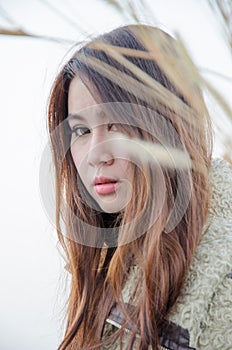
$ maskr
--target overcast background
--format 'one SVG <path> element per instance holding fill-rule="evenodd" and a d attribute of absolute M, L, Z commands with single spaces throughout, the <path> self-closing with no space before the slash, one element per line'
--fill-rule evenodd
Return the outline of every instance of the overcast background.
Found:
<path fill-rule="evenodd" d="M 42 39 L 0 36 L 0 92 L 1 100 L 0 107 L 1 123 L 0 134 L 1 148 L 1 196 L 0 279 L 0 350 L 47 350 L 56 349 L 62 337 L 62 307 L 65 299 L 59 288 L 60 275 L 62 274 L 64 263 L 57 249 L 57 242 L 53 226 L 43 208 L 39 186 L 39 171 L 42 152 L 47 142 L 46 115 L 46 107 L 49 90 L 53 80 L 60 66 L 70 54 L 71 45 L 60 44 Z M 61 37 L 79 41 L 92 34 L 97 34 L 129 22 L 124 19 L 114 10 L 103 1 L 97 0 L 40 1 L 36 0 L 0 0 L 0 27 L 12 28 L 13 22 L 28 31 L 37 34 Z M 206 0 L 162 0 L 148 1 L 153 10 L 153 14 L 148 13 L 144 19 L 147 23 L 159 25 L 171 33 L 180 33 L 191 52 L 196 63 L 204 69 L 204 73 L 223 94 L 230 104 L 231 93 L 231 82 L 210 73 L 205 70 L 214 70 L 222 74 L 232 77 L 231 55 L 226 47 L 219 25 L 208 6 Z M 222 118 L 221 111 L 208 100 L 211 113 Z M 51 5 L 70 18 L 69 23 L 57 13 Z M 218 147 L 214 153 L 221 153 Z M 84 33 L 80 33 L 80 27 Z"/>

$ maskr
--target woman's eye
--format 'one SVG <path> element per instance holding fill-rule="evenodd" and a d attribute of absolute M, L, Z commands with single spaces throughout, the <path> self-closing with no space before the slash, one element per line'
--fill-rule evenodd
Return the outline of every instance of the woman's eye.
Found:
<path fill-rule="evenodd" d="M 90 129 L 89 128 L 80 126 L 81 127 L 76 127 L 72 129 L 72 134 L 76 134 L 74 135 L 78 137 L 83 136 L 87 134 L 90 133 Z"/>

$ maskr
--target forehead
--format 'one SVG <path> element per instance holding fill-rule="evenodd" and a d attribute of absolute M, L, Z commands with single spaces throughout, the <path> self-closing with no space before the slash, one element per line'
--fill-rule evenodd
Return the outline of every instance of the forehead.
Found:
<path fill-rule="evenodd" d="M 75 77 L 74 77 L 70 84 L 69 88 L 68 97 L 68 113 L 70 114 L 74 114 L 82 110 L 92 106 L 96 106 L 98 104 L 97 103 L 86 86 L 78 76 L 77 76 Z"/>
<path fill-rule="evenodd" d="M 113 102 L 99 102 L 99 96 L 96 100 L 93 93 L 94 89 L 89 90 L 88 88 L 78 76 L 75 76 L 71 82 L 69 87 L 68 98 L 68 121 L 73 123 L 82 121 L 86 122 L 87 120 L 89 124 L 99 125 L 106 124 L 110 122 L 117 122 L 126 125 L 134 127 L 143 127 L 143 120 L 148 112 L 145 107 L 138 104 L 132 103 L 115 101 Z"/>
<path fill-rule="evenodd" d="M 68 117 L 69 121 L 82 120 L 95 121 L 98 125 L 103 124 L 108 122 L 109 117 L 105 112 L 104 108 L 104 104 L 100 104 L 96 102 L 96 101 L 88 89 L 79 77 L 75 77 L 70 84 L 68 96 Z"/>

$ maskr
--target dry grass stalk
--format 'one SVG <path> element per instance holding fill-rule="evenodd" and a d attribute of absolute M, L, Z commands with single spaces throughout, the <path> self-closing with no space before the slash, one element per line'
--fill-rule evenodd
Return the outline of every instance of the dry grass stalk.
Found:
<path fill-rule="evenodd" d="M 111 55 L 127 68 L 133 72 L 135 76 L 139 77 L 142 83 L 129 76 L 128 75 L 93 57 L 89 56 L 78 56 L 78 59 L 81 60 L 100 73 L 112 81 L 120 87 L 131 93 L 138 98 L 146 100 L 150 98 L 154 105 L 154 99 L 155 101 L 156 107 L 160 113 L 165 112 L 167 108 L 172 110 L 172 111 L 194 127 L 198 127 L 200 126 L 193 121 L 196 117 L 196 112 L 185 104 L 182 100 L 161 85 L 160 83 L 153 79 L 136 66 L 117 53 L 117 50 L 110 49 Z M 107 47 L 104 43 L 103 51 L 109 52 Z M 93 48 L 96 48 L 95 44 Z M 98 47 L 100 50 L 101 46 Z"/>
<path fill-rule="evenodd" d="M 179 36 L 177 34 L 178 58 L 176 56 L 176 50 L 168 44 L 168 40 L 166 40 L 165 46 L 165 50 L 162 50 L 162 46 L 165 40 L 157 40 L 157 36 L 149 35 L 143 31 L 137 31 L 135 27 L 136 34 L 148 52 L 148 58 L 153 57 L 163 69 L 169 78 L 174 84 L 192 107 L 201 115 L 208 112 L 203 102 L 197 95 L 201 92 L 195 87 L 197 86 L 208 91 L 215 104 L 220 106 L 227 116 L 228 120 L 232 121 L 232 112 L 231 108 L 219 91 L 215 89 L 209 81 L 203 77 L 199 68 L 194 64 L 188 51 Z M 232 2 L 225 0 L 209 0 L 209 2 L 216 11 L 216 15 L 220 17 L 223 21 L 223 29 L 224 27 L 226 41 L 232 50 Z M 228 146 L 225 157 L 232 159 L 228 155 L 232 154 L 231 145 L 226 140 L 226 130 L 221 127 L 221 138 L 224 138 L 224 146 Z M 122 16 L 125 16 L 126 4 L 122 6 L 120 1 L 114 0 L 114 6 L 121 5 L 116 9 L 121 12 Z M 129 56 L 133 53 L 127 51 L 120 48 L 114 48 L 119 54 Z M 134 15 L 134 20 L 139 22 L 138 15 Z M 126 3 L 130 2 L 130 5 L 133 6 L 131 1 L 128 0 L 124 2 Z M 142 57 L 143 53 L 139 52 L 136 54 Z M 136 12 L 135 1 L 134 4 L 134 12 Z M 143 7 L 148 11 L 148 7 L 147 5 Z M 179 68 L 181 64 L 181 69 L 175 70 L 175 67 Z M 107 3 L 109 1 L 103 0 Z"/>
<path fill-rule="evenodd" d="M 206 108 L 199 95 L 200 91 L 196 87 L 197 85 L 207 90 L 214 99 L 217 104 L 221 106 L 228 118 L 232 121 L 232 110 L 221 94 L 203 77 L 199 70 L 192 61 L 191 57 L 179 36 L 177 36 L 177 49 L 172 46 L 170 41 L 165 36 L 159 37 L 159 34 L 155 35 L 151 32 L 139 31 L 135 29 L 136 35 L 147 50 L 147 52 L 131 50 L 119 47 L 112 47 L 104 43 L 99 42 L 95 44 L 97 49 L 105 50 L 128 69 L 144 83 L 140 83 L 136 80 L 121 72 L 116 72 L 110 67 L 90 57 L 85 58 L 89 64 L 120 86 L 129 89 L 136 97 L 143 98 L 156 99 L 157 107 L 161 114 L 167 108 L 197 128 L 201 125 L 201 115 L 207 112 Z M 153 59 L 157 62 L 164 71 L 192 108 L 190 108 L 179 99 L 129 61 L 125 56 L 135 56 Z M 102 0 L 107 4 L 112 6 L 120 13 L 122 17 L 129 18 L 138 23 L 141 16 L 141 9 L 144 15 L 152 12 L 144 1 L 138 0 L 136 3 L 130 0 L 121 1 L 117 0 Z M 210 4 L 222 20 L 227 42 L 232 50 L 232 2 L 224 0 L 209 0 Z M 69 40 L 37 35 L 32 34 L 20 29 L 11 30 L 2 28 L 0 34 L 7 35 L 13 35 L 36 38 L 65 43 L 73 44 L 73 40 Z M 231 153 L 231 145 L 227 141 L 228 149 L 226 155 L 227 159 Z M 219 131 L 223 134 L 223 127 Z"/>
<path fill-rule="evenodd" d="M 166 167 L 182 169 L 194 169 L 202 173 L 207 174 L 207 168 L 201 164 L 197 164 L 190 159 L 189 154 L 185 151 L 173 147 L 163 146 L 163 145 L 137 139 L 131 139 L 123 135 L 119 136 L 115 138 L 116 145 L 118 150 L 125 150 L 129 156 L 142 163 L 158 163 Z"/>
<path fill-rule="evenodd" d="M 43 35 L 38 35 L 27 32 L 20 29 L 8 29 L 0 28 L 0 35 L 22 37 L 26 37 L 34 39 L 40 39 L 50 41 L 67 45 L 74 44 L 74 41 L 72 40 L 67 39 L 63 38 L 57 38 L 49 36 Z"/>
<path fill-rule="evenodd" d="M 168 90 L 147 74 L 122 55 L 122 50 L 104 43 L 99 40 L 92 45 L 92 48 L 102 50 L 110 55 L 122 65 L 134 74 L 140 81 L 137 80 L 125 73 L 117 70 L 106 63 L 99 60 L 91 56 L 85 55 L 79 55 L 78 58 L 86 64 L 110 80 L 115 84 L 131 93 L 140 100 L 146 100 L 149 98 L 155 102 L 156 109 L 161 113 L 167 114 L 167 108 L 173 111 L 170 115 L 180 118 L 189 123 L 196 128 L 200 127 L 201 121 L 197 111 L 189 107 L 180 99 L 174 94 Z M 161 145 L 143 141 L 136 140 L 133 144 L 124 138 L 121 141 L 131 155 L 145 162 L 155 162 L 159 161 L 161 165 L 180 168 L 194 168 L 200 171 L 206 171 L 198 165 L 190 161 L 185 152 L 181 150 L 168 148 Z M 134 52 L 137 55 L 144 55 L 140 51 L 130 50 L 125 50 L 132 56 Z M 117 139 L 117 146 L 120 147 L 120 143 Z M 154 57 L 148 51 L 147 55 Z"/>
<path fill-rule="evenodd" d="M 216 12 L 216 16 L 220 18 L 226 41 L 228 45 L 232 52 L 232 4 L 231 0 L 210 0 L 208 1 L 213 10 Z"/>

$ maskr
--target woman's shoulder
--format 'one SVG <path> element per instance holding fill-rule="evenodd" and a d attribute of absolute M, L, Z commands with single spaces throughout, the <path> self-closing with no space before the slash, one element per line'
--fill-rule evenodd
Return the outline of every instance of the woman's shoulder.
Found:
<path fill-rule="evenodd" d="M 232 165 L 221 159 L 213 159 L 209 175 L 210 189 L 210 198 L 209 213 L 207 221 L 206 221 L 203 234 L 195 255 L 190 272 L 192 271 L 199 270 L 202 266 L 206 272 L 208 267 L 212 281 L 214 275 L 216 280 L 223 279 L 226 273 L 232 272 Z"/>
<path fill-rule="evenodd" d="M 213 159 L 211 163 L 211 167 L 209 175 L 209 179 L 211 188 L 211 197 L 209 211 L 210 216 L 223 217 L 227 219 L 232 217 L 232 165 L 224 160 L 222 159 Z"/>
<path fill-rule="evenodd" d="M 223 160 L 219 159 L 213 159 L 209 176 L 211 195 L 208 220 L 205 225 L 204 233 L 197 248 L 182 291 L 170 315 L 170 321 L 174 322 L 189 331 L 190 337 L 190 345 L 197 349 L 201 349 L 200 343 L 200 336 L 204 329 L 213 328 L 213 324 L 216 320 L 208 311 L 217 308 L 217 314 L 225 311 L 226 305 L 232 302 L 232 197 L 232 168 L 230 164 Z M 221 328 L 221 334 L 227 334 L 232 321 L 224 320 L 224 323 L 220 323 L 218 318 Z M 210 337 L 206 344 L 212 345 L 212 340 Z"/>
<path fill-rule="evenodd" d="M 215 265 L 224 267 L 228 265 L 230 270 L 232 271 L 232 165 L 221 159 L 213 159 L 209 175 L 210 189 L 210 197 L 209 214 L 204 229 L 204 233 L 197 249 L 193 263 L 193 267 L 196 268 L 200 261 L 206 261 L 203 257 L 209 256 L 207 260 L 209 261 L 212 259 L 211 264 L 216 273 Z"/>
<path fill-rule="evenodd" d="M 212 289 L 214 284 L 213 282 L 215 278 L 215 284 L 228 273 L 232 272 L 232 166 L 226 161 L 219 159 L 213 159 L 211 167 L 209 177 L 211 191 L 210 196 L 209 215 L 204 228 L 204 232 L 198 246 L 189 271 L 189 275 L 190 285 L 198 285 L 193 283 L 192 279 L 197 276 L 201 279 L 201 284 L 206 285 L 208 290 Z"/>
<path fill-rule="evenodd" d="M 207 221 L 204 228 L 204 232 L 197 248 L 191 265 L 188 274 L 186 286 L 190 295 L 197 299 L 201 295 L 208 299 L 209 293 L 213 293 L 217 285 L 227 274 L 232 272 L 232 168 L 230 164 L 223 160 L 219 159 L 213 159 L 209 177 L 211 191 L 209 213 Z"/>

